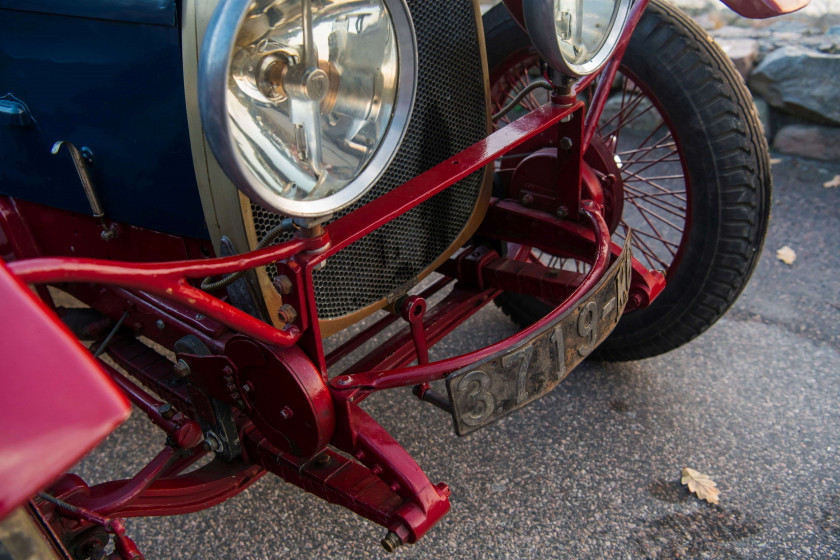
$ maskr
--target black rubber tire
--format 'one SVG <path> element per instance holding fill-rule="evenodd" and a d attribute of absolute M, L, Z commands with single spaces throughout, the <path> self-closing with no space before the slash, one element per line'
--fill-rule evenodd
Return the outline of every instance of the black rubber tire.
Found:
<path fill-rule="evenodd" d="M 759 117 L 746 86 L 728 58 L 698 25 L 681 11 L 658 0 L 651 1 L 632 38 L 621 65 L 646 87 L 672 124 L 672 132 L 681 145 L 690 186 L 690 226 L 685 233 L 687 243 L 677 269 L 671 271 L 666 288 L 650 307 L 626 313 L 611 336 L 591 355 L 597 359 L 621 361 L 653 357 L 681 346 L 705 331 L 725 313 L 741 293 L 759 260 L 769 220 L 771 201 L 771 178 L 768 148 Z M 529 47 L 527 37 L 500 4 L 483 16 L 490 71 L 508 57 Z M 507 293 L 496 299 L 501 308 L 521 327 L 532 323 L 548 311 L 545 304 L 529 296 Z"/>

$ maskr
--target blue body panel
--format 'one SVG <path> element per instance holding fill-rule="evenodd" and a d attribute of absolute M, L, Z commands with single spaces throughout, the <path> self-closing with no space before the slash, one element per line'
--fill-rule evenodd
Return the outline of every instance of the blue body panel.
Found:
<path fill-rule="evenodd" d="M 177 20 L 177 7 L 174 0 L 0 0 L 0 9 L 10 9 L 43 13 L 57 15 L 65 15 L 134 23 L 142 23 L 166 26 L 174 26 Z"/>
<path fill-rule="evenodd" d="M 68 152 L 50 155 L 50 148 L 58 139 L 73 142 L 78 148 L 88 147 L 94 154 L 93 178 L 108 219 L 165 232 L 201 238 L 208 238 L 192 162 L 185 106 L 180 39 L 175 0 L 53 1 L 29 2 L 0 0 L 0 96 L 9 93 L 27 106 L 34 123 L 24 127 L 9 120 L 0 126 L 0 193 L 90 215 L 90 209 Z M 45 13 L 51 8 L 60 13 Z"/>

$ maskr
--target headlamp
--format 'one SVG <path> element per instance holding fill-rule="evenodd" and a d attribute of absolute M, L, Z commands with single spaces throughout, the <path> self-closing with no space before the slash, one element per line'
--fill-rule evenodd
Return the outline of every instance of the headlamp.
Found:
<path fill-rule="evenodd" d="M 416 81 L 416 43 L 409 13 L 403 0 L 223 0 L 216 10 L 206 32 L 199 65 L 199 97 L 202 121 L 209 142 L 220 164 L 237 187 L 265 207 L 288 216 L 310 218 L 328 215 L 350 204 L 375 183 L 394 157 L 407 125 L 414 100 Z"/>
<path fill-rule="evenodd" d="M 571 77 L 579 77 L 596 72 L 609 58 L 615 48 L 629 12 L 631 0 L 523 0 L 523 12 L 527 31 L 542 58 L 553 68 Z"/>

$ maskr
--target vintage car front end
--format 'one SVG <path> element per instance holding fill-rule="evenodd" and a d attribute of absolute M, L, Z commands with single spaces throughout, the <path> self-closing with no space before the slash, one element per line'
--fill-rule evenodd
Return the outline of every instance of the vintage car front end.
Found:
<path fill-rule="evenodd" d="M 81 510 L 123 516 L 201 509 L 241 491 L 266 469 L 388 527 L 387 548 L 416 540 L 449 509 L 446 485 L 432 485 L 412 460 L 358 405 L 365 396 L 382 388 L 415 386 L 418 396 L 453 413 L 457 433 L 466 434 L 546 393 L 610 332 L 627 303 L 631 274 L 630 252 L 610 249 L 609 230 L 595 206 L 582 209 L 582 225 L 531 216 L 497 203 L 487 222 L 495 158 L 560 123 L 564 134 L 581 137 L 583 109 L 568 89 L 522 124 L 491 134 L 487 64 L 478 3 L 468 0 L 438 3 L 404 1 L 286 2 L 137 0 L 119 5 L 44 3 L 34 6 L 9 0 L 1 4 L 5 126 L 0 142 L 9 157 L 3 167 L 4 257 L 20 281 L 58 286 L 89 304 L 112 331 L 100 345 L 114 361 L 184 414 L 160 413 L 160 403 L 112 367 L 101 365 L 115 383 L 170 436 L 168 446 L 218 455 L 211 465 L 228 481 L 200 504 L 189 500 L 190 478 L 157 500 L 136 493 L 113 499 L 75 479 L 61 479 L 50 488 L 55 520 L 68 500 Z M 427 349 L 500 292 L 538 282 L 547 298 L 567 303 L 517 336 L 464 356 L 429 364 Z M 469 244 L 484 223 L 482 236 L 499 244 L 515 240 L 558 252 L 572 238 L 591 261 L 590 272 L 572 285 L 541 265 L 522 263 L 516 271 L 501 270 L 509 259 Z M 407 322 L 405 332 L 336 374 L 334 365 L 401 315 Z M 323 339 L 385 307 L 391 313 L 327 355 Z M 426 298 L 451 284 L 445 276 L 417 293 L 416 286 L 437 268 L 462 281 L 426 319 Z M 176 352 L 173 366 L 136 338 L 141 334 Z M 152 490 L 172 452 L 165 450 L 150 463 Z M 579 190 L 580 148 L 566 178 Z M 428 383 L 446 377 L 449 397 L 434 392 Z M 226 464 L 244 453 L 254 465 L 246 468 Z M 540 221 L 557 236 L 547 240 L 533 230 Z M 334 477 L 337 470 L 356 473 L 350 477 Z"/>
<path fill-rule="evenodd" d="M 18 281 L 31 284 L 91 348 L 103 373 L 167 435 L 165 447 L 130 480 L 89 486 L 77 476 L 63 475 L 32 501 L 61 540 L 79 548 L 81 535 L 95 526 L 113 534 L 117 518 L 195 512 L 229 499 L 269 472 L 386 527 L 385 549 L 416 541 L 449 511 L 448 487 L 432 483 L 412 458 L 359 404 L 375 391 L 411 387 L 419 398 L 451 414 L 456 434 L 466 435 L 545 395 L 610 335 L 626 311 L 648 308 L 677 269 L 633 258 L 652 241 L 634 235 L 622 220 L 623 180 L 632 164 L 618 156 L 619 135 L 601 135 L 598 121 L 614 82 L 627 89 L 631 72 L 618 65 L 648 0 L 579 2 L 507 0 L 511 16 L 534 44 L 521 53 L 534 65 L 508 84 L 491 76 L 479 2 L 472 0 L 137 0 L 84 2 L 0 0 L 0 153 L 0 255 Z M 428 349 L 493 300 L 505 294 L 520 294 L 540 307 L 512 337 L 461 355 L 430 362 Z M 91 309 L 64 310 L 45 286 L 70 293 Z M 537 88 L 547 93 L 517 119 L 505 117 Z M 685 231 L 695 207 L 677 192 Z M 673 194 L 659 192 L 644 196 L 658 204 Z M 661 239 L 666 250 L 688 241 Z M 326 340 L 344 330 L 340 343 Z"/>

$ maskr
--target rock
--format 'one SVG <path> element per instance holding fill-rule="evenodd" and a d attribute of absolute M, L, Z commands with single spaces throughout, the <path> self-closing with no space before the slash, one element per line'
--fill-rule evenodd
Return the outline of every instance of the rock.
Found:
<path fill-rule="evenodd" d="M 703 28 L 709 30 L 717 30 L 731 25 L 740 16 L 729 10 L 725 10 L 709 9 L 707 8 L 703 10 L 689 10 L 688 12 L 694 21 Z"/>
<path fill-rule="evenodd" d="M 709 30 L 713 30 L 717 27 L 719 27 L 719 19 L 713 18 L 707 14 L 699 14 L 697 15 L 691 16 L 695 23 L 696 23 L 704 29 Z"/>
<path fill-rule="evenodd" d="M 770 31 L 763 29 L 759 29 L 748 27 L 743 27 L 728 25 L 712 31 L 710 33 L 715 39 L 719 41 L 724 38 L 741 39 L 754 39 L 760 37 L 767 37 L 771 35 Z"/>
<path fill-rule="evenodd" d="M 789 125 L 782 128 L 776 133 L 773 146 L 777 151 L 787 154 L 825 161 L 835 162 L 840 161 L 840 128 L 815 125 Z"/>
<path fill-rule="evenodd" d="M 812 26 L 805 22 L 789 18 L 779 18 L 765 28 L 777 34 L 781 33 L 798 34 L 808 34 L 812 32 L 813 28 Z"/>
<path fill-rule="evenodd" d="M 755 105 L 764 130 L 765 137 L 770 141 L 772 138 L 772 131 L 770 113 L 770 108 L 766 101 L 757 97 L 753 99 Z"/>
<path fill-rule="evenodd" d="M 840 37 L 830 40 L 825 40 L 820 42 L 817 46 L 817 50 L 824 53 L 833 54 L 840 54 Z"/>
<path fill-rule="evenodd" d="M 774 107 L 769 107 L 769 121 L 771 125 L 771 133 L 768 138 L 772 138 L 780 129 L 790 125 L 812 125 L 814 121 L 807 120 Z"/>
<path fill-rule="evenodd" d="M 717 42 L 734 64 L 736 68 L 745 80 L 747 80 L 753 68 L 754 64 L 759 52 L 759 43 L 757 40 L 748 38 L 718 38 Z"/>
<path fill-rule="evenodd" d="M 767 55 L 752 73 L 749 79 L 749 87 L 762 97 L 772 106 L 820 123 L 840 125 L 840 88 L 837 83 L 837 77 L 840 73 L 840 55 L 828 54 L 795 46 L 786 46 Z"/>

